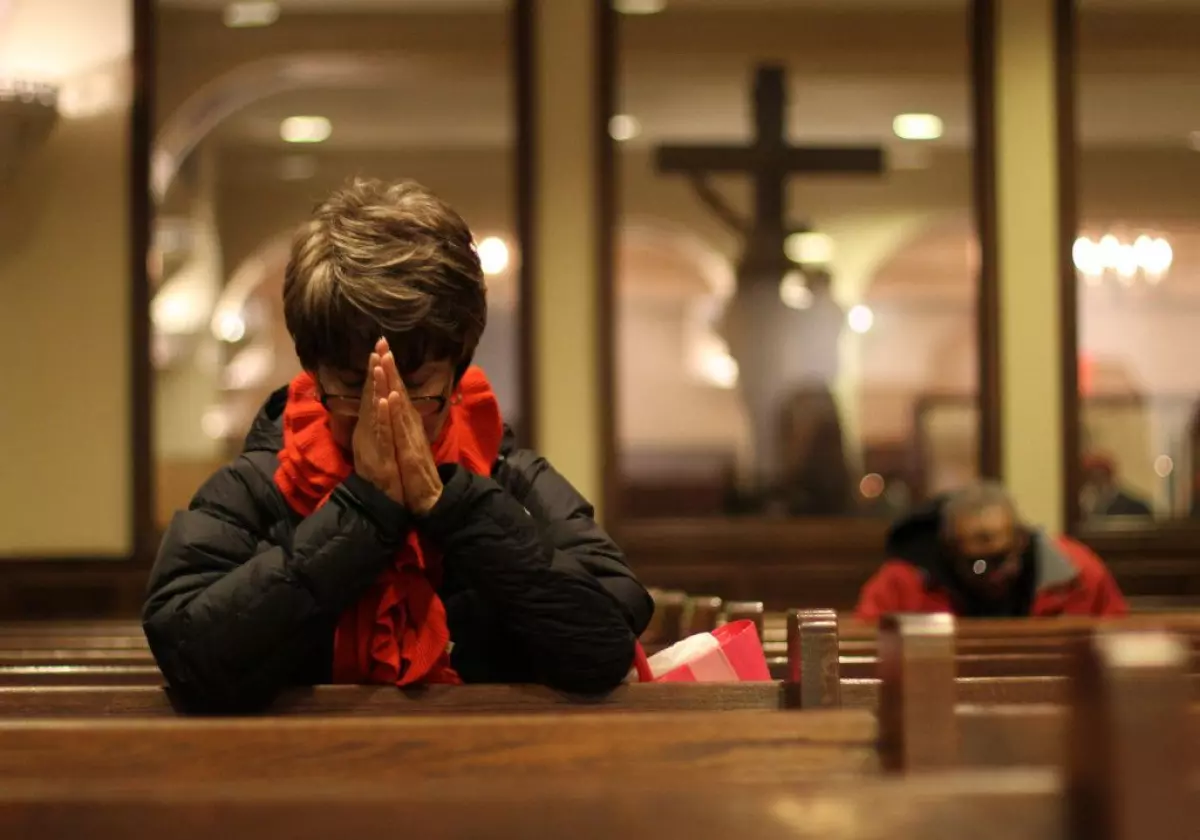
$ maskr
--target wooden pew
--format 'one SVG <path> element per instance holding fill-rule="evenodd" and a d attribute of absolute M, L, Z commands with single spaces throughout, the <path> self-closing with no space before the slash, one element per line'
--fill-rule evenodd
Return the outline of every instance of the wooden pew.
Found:
<path fill-rule="evenodd" d="M 861 778 L 875 771 L 873 721 L 859 712 L 735 713 L 678 717 L 596 715 L 392 721 L 239 721 L 27 723 L 0 726 L 0 827 L 7 836 L 121 836 L 120 831 L 161 829 L 178 838 L 219 830 L 227 839 L 295 826 L 286 836 L 315 837 L 313 826 L 341 831 L 420 826 L 437 836 L 566 834 L 573 837 L 686 835 L 694 837 L 805 837 L 920 840 L 972 836 L 987 840 L 1088 838 L 1182 840 L 1195 828 L 1197 797 L 1182 733 L 1188 724 L 1182 649 L 1163 633 L 1102 636 L 1082 649 L 1063 773 L 936 772 L 955 765 L 954 754 L 970 741 L 953 712 L 952 630 L 925 619 L 898 621 L 884 629 L 888 710 L 881 717 L 881 766 L 892 772 L 921 772 L 908 778 Z M 287 817 L 291 805 L 316 821 L 308 827 Z M 856 776 L 851 782 L 828 782 L 831 773 Z"/>
<path fill-rule="evenodd" d="M 140 625 L 130 622 L 103 621 L 99 622 L 40 622 L 0 623 L 0 686 L 43 685 L 152 685 L 161 683 L 161 676 L 156 667 Z"/>
<path fill-rule="evenodd" d="M 1003 662 L 1014 676 L 982 677 L 967 671 L 970 676 L 963 676 L 963 662 L 973 662 L 973 657 L 959 655 L 963 645 L 962 633 L 981 633 L 984 638 L 997 639 L 1000 631 L 1007 630 L 1018 638 L 1033 639 L 1044 630 L 1037 621 L 979 622 L 952 622 L 951 655 L 958 703 L 996 705 L 1019 703 L 1063 703 L 1066 699 L 1068 654 L 1098 627 L 1119 627 L 1126 630 L 1152 630 L 1160 626 L 1158 621 L 1127 620 L 1119 622 L 1069 619 L 1058 627 L 1037 656 L 1056 655 L 1064 664 L 1056 676 L 1036 676 L 1041 659 L 1030 660 L 1038 665 L 1024 666 L 1020 655 L 1007 655 Z M 801 686 L 803 706 L 874 708 L 879 705 L 879 679 L 874 677 L 846 677 L 841 671 L 841 624 L 832 610 L 792 610 L 789 615 L 786 679 Z M 1189 657 L 1189 684 L 1195 698 L 1200 699 L 1200 676 L 1196 676 L 1197 660 L 1193 652 Z M 1181 621 L 1187 630 L 1196 626 L 1196 617 L 1190 615 Z"/>
<path fill-rule="evenodd" d="M 576 698 L 536 686 L 439 686 L 403 691 L 387 687 L 325 687 L 287 691 L 270 711 L 270 716 L 409 717 L 484 715 L 499 713 L 560 716 L 600 711 L 645 712 L 777 711 L 820 705 L 833 682 L 802 677 L 797 684 L 627 685 L 602 698 Z M 934 617 L 906 617 L 893 623 L 893 643 L 884 647 L 893 664 L 873 690 L 880 695 L 880 720 L 885 719 L 903 702 L 948 719 L 957 718 L 964 742 L 960 762 L 966 765 L 1050 764 L 1057 762 L 1064 719 L 1061 694 L 1059 706 L 1026 704 L 1025 709 L 995 705 L 1006 698 L 995 693 L 983 698 L 985 705 L 963 705 L 962 681 L 954 679 L 954 623 Z M 147 688 L 25 689 L 0 690 L 0 718 L 19 719 L 99 716 L 144 718 L 176 716 L 165 691 Z M 888 694 L 888 678 L 897 686 L 919 686 L 926 696 L 916 701 L 895 690 Z M 1200 726 L 1192 718 L 1192 737 L 1200 739 Z M 949 705 L 932 702 L 929 697 L 951 698 Z M 1197 700 L 1195 678 L 1191 679 L 1192 698 Z M 1061 693 L 1068 687 L 1058 680 L 1054 685 Z M 914 668 L 921 668 L 919 679 L 910 675 Z"/>
<path fill-rule="evenodd" d="M 169 779 L 186 783 L 218 778 L 250 780 L 269 777 L 333 782 L 354 770 L 377 779 L 402 783 L 414 778 L 453 780 L 503 775 L 533 778 L 564 771 L 592 772 L 619 768 L 631 785 L 659 778 L 667 771 L 676 780 L 776 781 L 842 773 L 859 775 L 877 770 L 874 716 L 865 711 L 817 710 L 800 713 L 727 711 L 695 714 L 596 712 L 579 715 L 488 715 L 393 718 L 281 718 L 269 720 L 36 720 L 0 722 L 0 781 L 38 776 L 69 784 L 103 778 L 135 783 Z"/>
<path fill-rule="evenodd" d="M 507 780 L 501 775 L 464 782 L 412 778 L 399 785 L 370 778 L 285 781 L 115 784 L 89 779 L 66 787 L 45 781 L 9 782 L 0 791 L 0 834 L 6 837 L 105 840 L 159 836 L 182 840 L 261 840 L 265 835 L 307 840 L 396 834 L 463 840 L 485 837 L 650 840 L 682 836 L 694 840 L 818 840 L 960 840 L 967 825 L 978 840 L 1068 840 L 1070 828 L 1064 817 L 1064 787 L 1052 772 L 1029 772 L 846 781 L 766 782 L 754 785 L 661 779 L 630 785 L 611 773 L 561 774 L 529 784 L 527 779 Z M 1183 840 L 1176 835 L 1156 834 L 1154 840 Z M 1144 834 L 1110 839 L 1142 840 Z"/>
<path fill-rule="evenodd" d="M 141 685 L 158 686 L 163 683 L 163 676 L 156 665 L 112 665 L 44 664 L 40 665 L 0 665 L 0 687 L 9 687 L 33 685 L 44 686 L 82 686 L 115 685 L 137 686 Z"/>
<path fill-rule="evenodd" d="M 123 710 L 141 708 L 148 714 L 170 714 L 170 705 L 157 692 L 131 692 L 127 701 L 108 689 L 117 686 L 161 686 L 162 678 L 153 665 L 105 665 L 94 662 L 90 665 L 72 664 L 0 665 L 0 717 L 23 716 L 43 701 L 48 715 L 77 714 L 91 702 L 97 703 L 98 714 L 124 714 Z M 839 632 L 842 625 L 832 611 L 808 610 L 795 613 L 792 627 L 795 652 L 789 654 L 795 674 L 783 668 L 780 677 L 795 684 L 784 689 L 794 695 L 789 702 L 807 707 L 844 705 L 859 708 L 877 708 L 879 689 L 874 659 L 868 677 L 846 676 Z M 958 699 L 962 703 L 990 705 L 1017 703 L 1061 703 L 1065 701 L 1065 666 L 1060 667 L 1058 677 L 1039 677 L 1040 670 L 1013 653 L 1004 655 L 1005 668 L 1022 676 L 990 678 L 962 675 L 979 673 L 962 667 L 973 659 L 958 655 L 964 645 L 963 632 L 983 632 L 986 640 L 1002 629 L 1020 637 L 1043 640 L 1031 634 L 1030 625 L 1058 627 L 1056 622 L 958 622 L 955 643 Z M 551 693 L 539 695 L 532 689 L 510 690 L 492 687 L 489 697 L 471 700 L 494 710 L 552 709 L 555 702 L 574 703 Z M 1065 662 L 1068 638 L 1078 639 L 1085 622 L 1066 622 L 1070 633 L 1052 638 L 1053 647 L 1042 646 L 1040 656 L 1054 656 Z M 328 697 L 335 710 L 347 707 L 346 694 L 288 695 L 308 698 L 295 704 L 297 710 L 319 709 Z M 730 702 L 732 708 L 742 708 L 747 699 L 731 700 L 732 695 L 715 694 L 713 700 L 698 694 L 695 709 L 723 708 L 722 703 Z M 621 690 L 611 697 L 618 708 L 629 702 L 632 708 L 666 708 L 659 699 L 644 701 Z M 752 702 L 763 708 L 777 702 L 773 693 L 769 690 Z M 107 689 L 74 696 L 66 689 L 71 685 Z M 41 702 L 37 698 L 38 688 L 52 688 Z M 801 661 L 818 663 L 810 667 L 800 667 Z"/>

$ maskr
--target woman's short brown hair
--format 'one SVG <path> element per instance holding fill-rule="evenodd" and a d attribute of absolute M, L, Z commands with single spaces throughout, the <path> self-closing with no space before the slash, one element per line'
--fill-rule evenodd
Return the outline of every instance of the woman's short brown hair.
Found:
<path fill-rule="evenodd" d="M 323 202 L 295 237 L 285 276 L 283 299 L 285 321 L 302 366 L 311 371 L 323 366 L 346 372 L 362 369 L 381 335 L 389 341 L 402 372 L 411 372 L 431 360 L 451 359 L 462 371 L 470 361 L 486 323 L 486 291 L 480 263 L 469 228 L 456 211 L 424 187 L 410 180 L 389 184 L 374 180 L 355 179 Z"/>

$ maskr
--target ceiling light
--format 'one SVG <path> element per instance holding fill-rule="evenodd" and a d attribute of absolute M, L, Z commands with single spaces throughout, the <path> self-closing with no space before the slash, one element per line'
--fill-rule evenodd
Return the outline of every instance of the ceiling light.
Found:
<path fill-rule="evenodd" d="M 896 136 L 905 140 L 935 140 L 941 137 L 943 133 L 943 121 L 934 114 L 908 113 L 896 116 L 893 121 L 893 131 Z"/>
<path fill-rule="evenodd" d="M 232 28 L 247 28 L 268 26 L 278 21 L 280 10 L 278 3 L 267 0 L 245 0 L 247 1 L 230 3 L 224 8 L 223 19 L 226 26 Z"/>
<path fill-rule="evenodd" d="M 613 0 L 613 9 L 621 14 L 632 15 L 648 15 L 660 13 L 666 8 L 667 4 L 666 0 Z"/>
<path fill-rule="evenodd" d="M 332 130 L 330 121 L 326 117 L 316 116 L 293 116 L 282 121 L 280 128 L 280 135 L 283 140 L 290 143 L 322 143 L 330 137 Z"/>
<path fill-rule="evenodd" d="M 505 242 L 499 237 L 491 236 L 485 238 L 478 243 L 476 247 L 482 269 L 485 275 L 497 275 L 504 271 L 509 263 L 509 249 Z"/>
<path fill-rule="evenodd" d="M 793 262 L 803 265 L 828 265 L 833 261 L 834 245 L 832 238 L 828 234 L 812 231 L 793 233 L 785 239 L 784 246 L 785 255 Z"/>
<path fill-rule="evenodd" d="M 872 310 L 867 306 L 859 304 L 851 308 L 847 316 L 848 325 L 852 331 L 859 334 L 863 334 L 869 331 L 873 325 L 874 317 Z"/>
<path fill-rule="evenodd" d="M 636 117 L 626 114 L 618 114 L 610 118 L 609 125 L 609 133 L 613 140 L 620 142 L 625 142 L 633 139 L 641 133 L 641 126 Z"/>

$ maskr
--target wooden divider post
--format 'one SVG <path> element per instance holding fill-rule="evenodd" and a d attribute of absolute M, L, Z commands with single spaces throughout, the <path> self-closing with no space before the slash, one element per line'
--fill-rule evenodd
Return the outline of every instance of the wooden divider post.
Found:
<path fill-rule="evenodd" d="M 715 630 L 718 625 L 722 608 L 722 599 L 715 596 L 696 596 L 688 599 L 685 611 L 684 630 L 683 637 Z"/>
<path fill-rule="evenodd" d="M 1154 631 L 1098 631 L 1093 638 L 1077 643 L 1071 691 L 1071 714 L 1066 737 L 1066 801 L 1069 837 L 1073 840 L 1180 840 L 1194 836 L 1197 814 L 1191 812 L 1190 780 L 1192 768 L 1187 648 L 1174 636 Z"/>
<path fill-rule="evenodd" d="M 957 692 L 955 681 L 955 621 L 950 614 L 888 615 L 881 621 L 878 640 L 880 688 L 879 718 L 881 766 L 890 771 L 907 772 L 943 769 L 956 766 L 958 758 L 958 735 L 955 711 Z"/>
<path fill-rule="evenodd" d="M 787 633 L 788 685 L 790 702 L 802 708 L 823 707 L 837 707 L 841 705 L 840 692 L 838 621 L 836 612 L 828 609 L 792 609 L 787 614 Z"/>

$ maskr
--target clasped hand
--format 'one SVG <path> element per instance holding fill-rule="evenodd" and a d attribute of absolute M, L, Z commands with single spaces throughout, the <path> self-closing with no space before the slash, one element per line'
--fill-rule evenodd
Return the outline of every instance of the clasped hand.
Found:
<path fill-rule="evenodd" d="M 394 501 L 420 515 L 427 514 L 440 498 L 443 488 L 421 418 L 411 403 L 386 339 L 381 338 L 370 358 L 360 406 L 359 418 L 353 435 L 353 458 L 356 472 L 384 492 Z"/>

